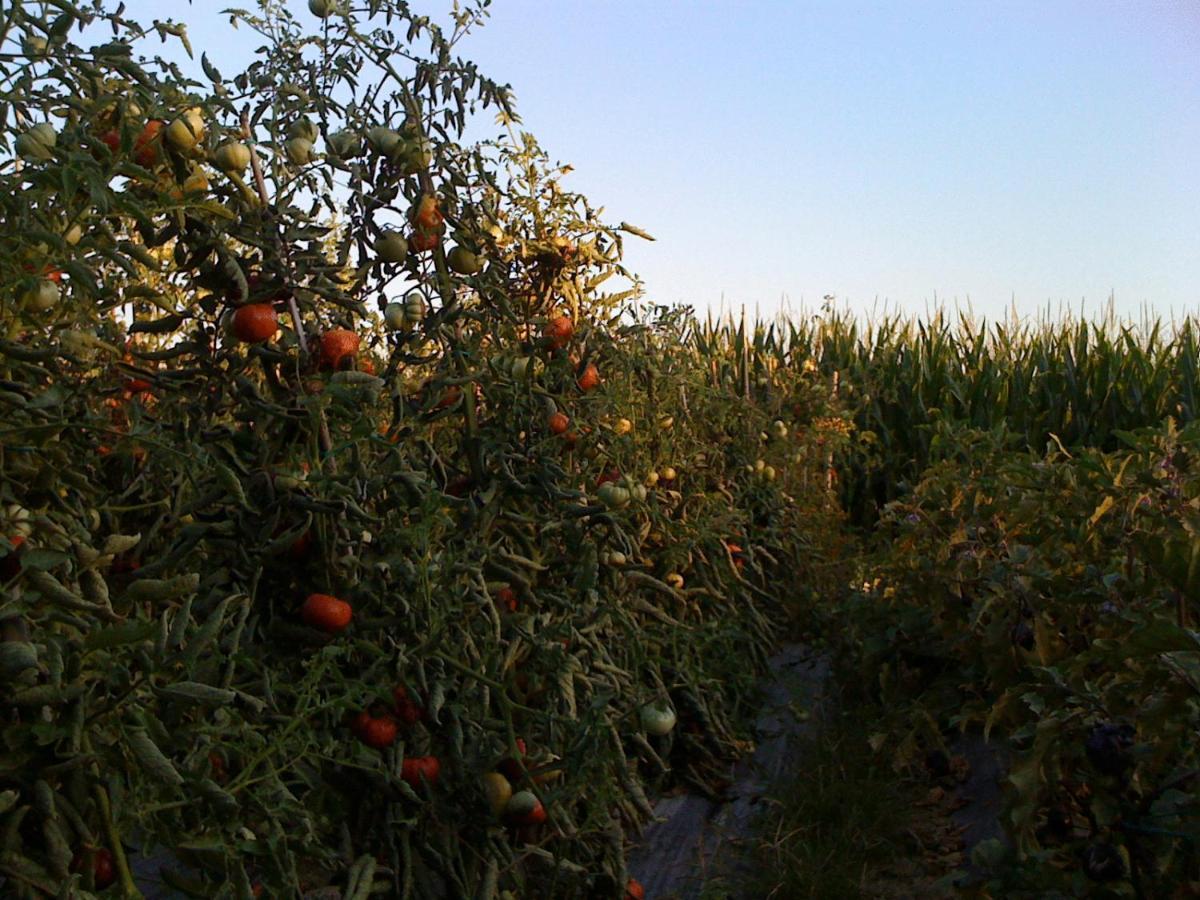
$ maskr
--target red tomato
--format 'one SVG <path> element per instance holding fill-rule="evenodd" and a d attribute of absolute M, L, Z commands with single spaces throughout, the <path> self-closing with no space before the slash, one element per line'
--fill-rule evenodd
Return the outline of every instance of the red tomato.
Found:
<path fill-rule="evenodd" d="M 393 689 L 393 698 L 396 715 L 404 724 L 411 726 L 422 720 L 425 716 L 425 709 L 410 697 L 406 688 L 402 686 L 398 686 Z"/>
<path fill-rule="evenodd" d="M 518 753 L 517 758 L 505 757 L 496 765 L 496 770 L 514 783 L 519 782 L 525 773 L 523 760 L 527 750 L 525 741 L 521 738 L 516 738 L 516 745 Z"/>
<path fill-rule="evenodd" d="M 568 431 L 570 418 L 561 412 L 556 412 L 548 418 L 548 427 L 552 434 L 561 435 Z"/>
<path fill-rule="evenodd" d="M 102 847 L 96 850 L 93 861 L 92 867 L 94 884 L 97 890 L 103 890 L 115 883 L 116 875 L 113 854 L 108 848 Z M 71 872 L 80 872 L 83 867 L 85 856 L 82 851 L 75 854 L 70 867 Z"/>
<path fill-rule="evenodd" d="M 589 392 L 600 385 L 601 381 L 600 375 L 597 367 L 593 363 L 588 363 L 583 372 L 578 378 L 577 383 L 580 389 L 585 392 Z"/>
<path fill-rule="evenodd" d="M 426 252 L 434 249 L 440 242 L 440 234 L 436 231 L 431 231 L 421 228 L 417 228 L 411 234 L 408 239 L 409 247 L 415 252 Z"/>
<path fill-rule="evenodd" d="M 374 717 L 368 715 L 366 722 L 361 725 L 360 739 L 371 748 L 382 750 L 393 744 L 398 732 L 398 725 L 390 716 Z M 355 722 L 357 726 L 360 722 L 360 718 L 356 718 Z"/>
<path fill-rule="evenodd" d="M 239 341 L 247 343 L 259 343 L 270 339 L 278 329 L 278 317 L 271 303 L 256 303 L 240 307 L 235 311 L 232 321 L 232 329 L 235 336 Z"/>
<path fill-rule="evenodd" d="M 306 624 L 330 634 L 340 632 L 350 623 L 352 616 L 352 608 L 350 604 L 330 595 L 315 593 L 307 597 L 301 610 L 301 617 Z"/>
<path fill-rule="evenodd" d="M 572 320 L 568 316 L 562 315 L 550 320 L 544 330 L 544 335 L 550 345 L 554 349 L 561 349 L 566 346 L 573 336 L 574 328 Z"/>
<path fill-rule="evenodd" d="M 516 594 L 511 587 L 506 586 L 498 590 L 495 597 L 496 601 L 511 612 L 516 612 L 519 607 L 518 599 Z"/>
<path fill-rule="evenodd" d="M 352 733 L 361 739 L 365 733 L 366 728 L 372 718 L 371 714 L 368 711 L 364 710 L 358 713 L 351 719 L 349 727 Z"/>
<path fill-rule="evenodd" d="M 289 556 L 293 559 L 299 561 L 304 560 L 308 554 L 313 542 L 312 530 L 308 530 L 293 541 L 289 548 Z"/>
<path fill-rule="evenodd" d="M 133 148 L 135 161 L 145 168 L 152 168 L 160 158 L 161 148 L 160 133 L 166 125 L 165 121 L 156 119 L 148 121 L 135 140 Z"/>
<path fill-rule="evenodd" d="M 218 752 L 214 750 L 208 754 L 208 759 L 212 772 L 213 780 L 221 784 L 225 783 L 228 779 L 227 767 L 223 756 Z"/>
<path fill-rule="evenodd" d="M 22 550 L 22 546 L 26 540 L 24 536 L 19 535 L 10 537 L 9 541 L 12 545 L 12 550 L 6 555 L 0 559 L 0 581 L 6 582 L 11 580 L 17 576 L 21 570 L 19 557 Z"/>
<path fill-rule="evenodd" d="M 644 900 L 645 896 L 645 892 L 644 888 L 638 880 L 630 878 L 626 885 L 625 896 L 625 900 Z"/>
<path fill-rule="evenodd" d="M 419 789 L 422 777 L 431 785 L 437 783 L 440 773 L 440 763 L 437 757 L 431 756 L 407 758 L 402 762 L 401 778 L 415 789 Z"/>
<path fill-rule="evenodd" d="M 352 360 L 359 350 L 360 336 L 355 332 L 344 329 L 334 329 L 323 334 L 320 339 L 319 358 L 321 368 L 337 370 L 341 369 L 346 359 Z"/>

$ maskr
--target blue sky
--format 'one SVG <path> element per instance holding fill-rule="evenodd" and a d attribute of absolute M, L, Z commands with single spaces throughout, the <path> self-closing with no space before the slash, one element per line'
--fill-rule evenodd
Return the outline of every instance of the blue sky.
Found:
<path fill-rule="evenodd" d="M 1013 305 L 1022 316 L 1065 307 L 1097 311 L 1115 293 L 1117 312 L 1136 317 L 1145 305 L 1163 314 L 1200 310 L 1200 2 L 1134 2 L 666 2 L 662 0 L 496 0 L 489 23 L 460 46 L 491 78 L 512 84 L 525 125 L 554 157 L 575 166 L 572 185 L 606 208 L 610 220 L 636 222 L 659 238 L 654 244 L 631 241 L 627 259 L 656 301 L 774 313 L 786 297 L 792 310 L 813 310 L 828 293 L 862 311 L 878 304 L 922 314 L 936 303 L 969 302 L 975 313 L 993 320 Z M 166 13 L 188 22 L 197 49 L 207 46 L 226 73 L 253 44 L 227 27 L 218 3 L 128 1 L 130 15 L 145 20 Z M 450 3 L 414 2 L 413 6 L 436 16 Z M 306 16 L 306 0 L 290 0 Z"/>

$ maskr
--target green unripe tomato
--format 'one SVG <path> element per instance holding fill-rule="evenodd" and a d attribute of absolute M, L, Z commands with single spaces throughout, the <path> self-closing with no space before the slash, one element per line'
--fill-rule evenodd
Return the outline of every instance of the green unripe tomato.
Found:
<path fill-rule="evenodd" d="M 660 701 L 643 706 L 640 712 L 641 725 L 648 734 L 659 737 L 665 736 L 672 731 L 676 723 L 676 715 L 673 709 L 665 702 Z"/>
<path fill-rule="evenodd" d="M 60 288 L 55 282 L 49 279 L 39 279 L 27 288 L 22 294 L 21 299 L 22 305 L 30 309 L 38 311 L 47 311 L 56 305 L 60 298 Z"/>
<path fill-rule="evenodd" d="M 604 506 L 609 509 L 618 509 L 623 508 L 629 504 L 631 498 L 630 491 L 626 488 L 613 482 L 607 482 L 598 489 L 597 497 Z"/>
<path fill-rule="evenodd" d="M 214 160 L 216 164 L 222 171 L 239 173 L 244 172 L 251 162 L 251 152 L 248 146 L 242 143 L 230 141 L 219 146 L 214 154 Z"/>
<path fill-rule="evenodd" d="M 385 323 L 390 330 L 401 330 L 408 324 L 405 311 L 405 304 L 398 302 L 389 302 L 385 308 L 383 314 Z"/>
<path fill-rule="evenodd" d="M 205 124 L 200 110 L 193 108 L 174 119 L 168 126 L 166 130 L 166 139 L 172 148 L 181 153 L 190 152 L 202 139 L 205 132 Z"/>
<path fill-rule="evenodd" d="M 375 126 L 367 130 L 367 140 L 372 149 L 379 154 L 390 157 L 401 146 L 402 138 L 398 132 L 382 126 Z"/>
<path fill-rule="evenodd" d="M 41 57 L 45 56 L 48 48 L 48 42 L 46 38 L 40 35 L 34 35 L 30 34 L 22 39 L 22 47 L 23 51 L 27 56 L 34 57 Z"/>
<path fill-rule="evenodd" d="M 400 233 L 393 231 L 388 231 L 377 238 L 374 244 L 374 248 L 377 256 L 381 261 L 389 263 L 402 263 L 408 255 L 408 242 Z"/>
<path fill-rule="evenodd" d="M 361 142 L 358 134 L 348 130 L 343 130 L 330 135 L 327 142 L 328 149 L 335 156 L 346 159 L 356 156 L 361 152 Z"/>
<path fill-rule="evenodd" d="M 288 132 L 288 138 L 302 138 L 306 140 L 311 144 L 317 140 L 319 133 L 317 126 L 307 117 L 303 117 L 290 125 Z"/>
<path fill-rule="evenodd" d="M 459 274 L 469 276 L 477 274 L 482 270 L 484 261 L 482 256 L 472 252 L 461 246 L 455 246 L 447 255 L 447 264 L 451 270 Z"/>
<path fill-rule="evenodd" d="M 53 149 L 57 141 L 57 134 L 53 127 L 46 122 L 35 126 L 28 131 L 18 136 L 15 142 L 15 149 L 19 157 L 27 161 L 43 161 L 51 159 L 53 155 Z"/>
<path fill-rule="evenodd" d="M 332 0 L 309 0 L 308 7 L 311 13 L 320 18 L 327 18 L 333 14 L 336 10 L 336 3 Z"/>
<path fill-rule="evenodd" d="M 293 165 L 302 166 L 312 161 L 313 155 L 313 142 L 303 137 L 294 137 L 287 141 L 285 148 L 288 159 Z"/>

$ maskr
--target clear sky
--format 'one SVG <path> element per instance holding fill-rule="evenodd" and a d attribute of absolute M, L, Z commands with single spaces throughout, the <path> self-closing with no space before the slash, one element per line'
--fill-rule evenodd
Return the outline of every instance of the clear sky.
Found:
<path fill-rule="evenodd" d="M 572 185 L 606 208 L 610 220 L 635 222 L 659 238 L 653 245 L 631 239 L 627 258 L 656 301 L 775 312 L 785 297 L 793 310 L 813 310 L 827 293 L 859 310 L 876 305 L 922 313 L 939 303 L 970 302 L 975 313 L 993 320 L 1013 304 L 1023 316 L 1064 306 L 1096 311 L 1114 294 L 1118 313 L 1137 317 L 1145 305 L 1163 314 L 1200 310 L 1200 0 L 965 2 L 798 0 L 711 2 L 704 0 L 496 0 L 489 23 L 460 47 L 487 75 L 513 86 L 524 125 L 555 158 L 576 166 Z M 130 14 L 147 22 L 155 13 L 187 21 L 197 50 L 204 46 L 227 74 L 252 44 L 217 13 L 226 3 L 128 0 Z M 420 0 L 412 5 L 436 17 L 450 1 Z M 306 0 L 288 0 L 305 16 Z"/>

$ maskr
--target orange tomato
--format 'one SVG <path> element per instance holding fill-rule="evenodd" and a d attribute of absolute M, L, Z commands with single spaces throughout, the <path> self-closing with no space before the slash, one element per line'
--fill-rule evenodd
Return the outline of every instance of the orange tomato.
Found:
<path fill-rule="evenodd" d="M 574 333 L 574 326 L 572 321 L 567 315 L 560 315 L 550 320 L 543 331 L 545 337 L 553 349 L 563 349 L 571 339 Z"/>
<path fill-rule="evenodd" d="M 420 228 L 416 228 L 409 237 L 408 242 L 411 249 L 416 252 L 425 252 L 430 251 L 437 247 L 440 242 L 440 234 L 436 231 L 431 231 Z"/>
<path fill-rule="evenodd" d="M 147 122 L 135 140 L 133 148 L 135 162 L 147 169 L 153 167 L 160 158 L 161 154 L 161 133 L 166 125 L 166 121 L 155 119 Z"/>
<path fill-rule="evenodd" d="M 440 775 L 440 763 L 437 757 L 433 756 L 405 758 L 402 763 L 401 778 L 413 788 L 417 790 L 420 786 L 422 777 L 432 785 L 436 783 Z"/>
<path fill-rule="evenodd" d="M 552 434 L 559 435 L 566 433 L 569 427 L 570 421 L 569 417 L 561 412 L 556 412 L 548 418 L 548 427 Z"/>
<path fill-rule="evenodd" d="M 419 229 L 432 232 L 440 231 L 444 226 L 444 217 L 438 206 L 438 199 L 431 195 L 424 195 L 412 212 L 411 219 L 414 225 Z"/>
<path fill-rule="evenodd" d="M 588 363 L 583 372 L 578 378 L 577 383 L 580 389 L 585 392 L 589 392 L 600 385 L 601 380 L 598 368 L 593 363 Z"/>
<path fill-rule="evenodd" d="M 360 342 L 359 335 L 355 332 L 344 329 L 334 329 L 323 334 L 320 339 L 319 356 L 321 368 L 339 370 L 344 367 L 346 360 L 352 360 L 358 351 Z"/>
<path fill-rule="evenodd" d="M 235 311 L 232 321 L 232 330 L 238 340 L 245 343 L 259 343 L 270 339 L 278 329 L 278 317 L 272 303 L 256 303 L 243 306 Z"/>
<path fill-rule="evenodd" d="M 308 625 L 330 634 L 335 634 L 347 627 L 352 617 L 352 608 L 350 604 L 330 595 L 315 593 L 307 597 L 301 610 L 301 618 Z"/>
<path fill-rule="evenodd" d="M 385 749 L 393 744 L 398 733 L 397 723 L 388 715 L 378 717 L 367 715 L 366 721 L 361 721 L 361 713 L 359 718 L 355 720 L 355 725 L 359 728 L 358 735 L 362 742 L 375 749 L 381 750 Z"/>

